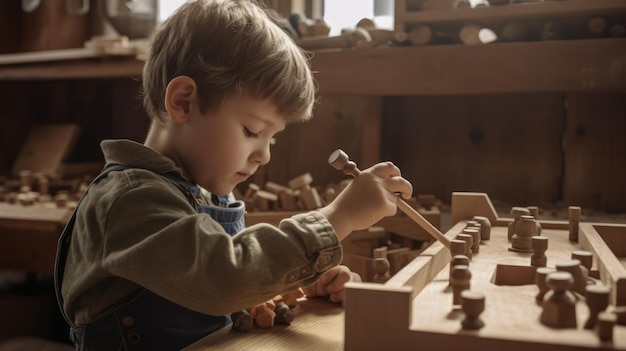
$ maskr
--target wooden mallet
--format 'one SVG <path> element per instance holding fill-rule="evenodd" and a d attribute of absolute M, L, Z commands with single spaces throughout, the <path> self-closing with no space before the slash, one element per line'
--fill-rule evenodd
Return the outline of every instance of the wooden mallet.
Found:
<path fill-rule="evenodd" d="M 450 249 L 450 240 L 444 236 L 441 232 L 402 199 L 398 197 L 397 206 L 398 208 L 425 230 L 434 238 L 443 244 L 448 249 Z M 355 162 L 349 160 L 349 156 L 341 149 L 338 149 L 330 155 L 328 160 L 329 164 L 338 170 L 343 171 L 345 175 L 350 175 L 356 178 L 361 173 Z"/>

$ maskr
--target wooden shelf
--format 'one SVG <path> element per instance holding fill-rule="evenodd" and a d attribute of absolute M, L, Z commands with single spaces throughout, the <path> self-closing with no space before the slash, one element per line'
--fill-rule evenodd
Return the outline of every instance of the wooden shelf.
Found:
<path fill-rule="evenodd" d="M 96 79 L 130 77 L 140 77 L 144 62 L 131 57 L 103 57 L 105 58 L 82 59 L 72 60 L 54 61 L 42 63 L 30 64 L 8 65 L 0 66 L 0 82 L 7 81 L 55 80 L 76 79 Z"/>
<path fill-rule="evenodd" d="M 552 1 L 493 6 L 484 8 L 462 8 L 451 10 L 413 11 L 395 9 L 395 23 L 415 23 L 428 24 L 444 22 L 480 22 L 523 20 L 535 20 L 554 17 L 563 18 L 568 18 L 584 16 L 613 15 L 626 15 L 626 0 L 570 0 L 566 1 Z M 400 6 L 406 1 L 396 1 L 396 6 Z"/>
<path fill-rule="evenodd" d="M 547 92 L 626 92 L 626 38 L 508 43 L 496 43 L 480 46 L 450 45 L 435 45 L 416 47 L 400 47 L 323 51 L 316 51 L 311 62 L 322 95 L 370 95 L 387 96 L 410 95 L 452 95 L 500 93 Z M 133 58 L 110 58 L 103 58 L 5 66 L 0 66 L 0 81 L 22 81 L 140 77 L 144 62 Z"/>
<path fill-rule="evenodd" d="M 598 39 L 512 43 L 497 43 L 480 46 L 450 45 L 433 45 L 427 46 L 316 52 L 313 57 L 312 66 L 322 94 L 333 95 L 451 95 L 497 93 L 542 92 L 626 92 L 626 38 L 613 39 Z"/>

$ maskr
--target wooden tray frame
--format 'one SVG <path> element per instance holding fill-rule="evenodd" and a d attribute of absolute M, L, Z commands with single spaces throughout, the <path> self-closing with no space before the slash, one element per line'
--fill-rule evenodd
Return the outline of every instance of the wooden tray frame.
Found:
<path fill-rule="evenodd" d="M 614 342 L 600 342 L 591 331 L 582 329 L 570 330 L 550 330 L 530 335 L 522 330 L 493 335 L 479 331 L 463 331 L 460 327 L 454 332 L 437 331 L 436 326 L 429 330 L 411 328 L 414 321 L 413 302 L 418 296 L 449 263 L 451 253 L 437 241 L 384 284 L 362 283 L 350 283 L 346 284 L 345 315 L 345 349 L 349 351 L 377 349 L 412 350 L 417 348 L 425 350 L 467 350 L 470 344 L 472 350 L 534 350 L 571 350 L 626 349 L 626 327 L 617 325 L 614 329 Z M 626 270 L 607 243 L 595 229 L 614 226 L 583 224 L 579 228 L 579 248 L 594 252 L 599 276 L 604 284 L 612 286 L 614 292 L 612 302 L 624 302 Z M 499 218 L 487 195 L 483 193 L 452 193 L 452 221 L 461 220 L 445 234 L 450 239 L 465 226 L 465 220 L 477 215 L 488 217 L 494 226 L 506 226 L 512 219 Z M 540 221 L 544 229 L 568 230 L 569 222 Z M 625 246 L 626 235 L 616 239 L 620 247 Z M 538 319 L 530 323 L 540 323 Z M 614 228 L 626 228 L 618 225 Z"/>

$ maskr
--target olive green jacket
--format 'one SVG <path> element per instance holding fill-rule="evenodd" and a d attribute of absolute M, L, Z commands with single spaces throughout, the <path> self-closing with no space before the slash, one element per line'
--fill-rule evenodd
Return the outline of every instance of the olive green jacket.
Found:
<path fill-rule="evenodd" d="M 186 308 L 212 315 L 221 315 L 247 308 L 284 292 L 313 283 L 322 273 L 341 262 L 342 253 L 338 238 L 327 220 L 317 211 L 297 215 L 282 221 L 278 227 L 265 224 L 259 224 L 249 227 L 232 237 L 208 215 L 196 212 L 189 199 L 175 184 L 154 172 L 181 172 L 170 159 L 138 143 L 127 140 L 108 140 L 101 143 L 107 165 L 120 164 L 137 168 L 115 171 L 91 187 L 77 210 L 76 221 L 62 281 L 65 313 L 79 326 L 91 323 L 110 311 L 115 305 L 143 287 Z"/>

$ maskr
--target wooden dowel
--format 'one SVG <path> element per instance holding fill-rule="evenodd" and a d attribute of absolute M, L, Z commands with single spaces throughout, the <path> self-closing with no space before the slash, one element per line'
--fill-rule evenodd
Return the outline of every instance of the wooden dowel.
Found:
<path fill-rule="evenodd" d="M 440 231 L 429 222 L 418 212 L 408 204 L 401 198 L 398 198 L 397 207 L 431 235 L 435 239 L 442 243 L 447 249 L 450 249 L 450 240 L 443 235 Z M 342 150 L 338 149 L 331 154 L 328 160 L 329 164 L 335 168 L 344 172 L 344 174 L 353 176 L 355 178 L 361 173 L 354 162 L 349 160 L 349 156 Z"/>

